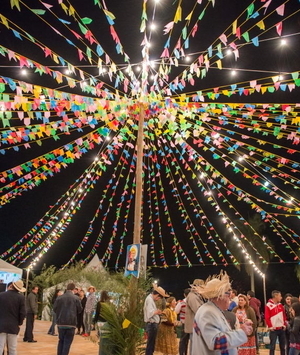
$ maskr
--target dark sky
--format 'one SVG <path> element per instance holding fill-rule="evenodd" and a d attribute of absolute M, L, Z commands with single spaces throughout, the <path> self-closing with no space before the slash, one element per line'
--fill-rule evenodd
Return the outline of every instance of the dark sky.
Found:
<path fill-rule="evenodd" d="M 247 7 L 253 2 L 233 0 L 184 2 L 182 6 L 182 20 L 175 24 L 170 36 L 170 54 L 186 24 L 188 34 L 196 22 L 199 27 L 194 37 L 189 35 L 189 45 L 182 53 L 178 66 L 165 63 L 164 70 L 170 65 L 169 84 L 191 64 L 185 61 L 187 55 L 197 62 L 201 53 L 206 54 L 212 44 L 214 58 L 205 78 L 195 78 L 195 85 L 186 82 L 184 88 L 173 90 L 171 99 L 177 104 L 170 108 L 165 97 L 152 104 L 146 114 L 145 135 L 143 219 L 143 242 L 149 245 L 148 266 L 213 265 L 233 264 L 231 254 L 226 245 L 228 241 L 228 227 L 221 222 L 220 210 L 234 227 L 238 220 L 246 221 L 258 212 L 266 228 L 258 238 L 270 237 L 274 248 L 273 261 L 276 266 L 280 259 L 289 263 L 296 262 L 299 249 L 299 168 L 296 163 L 300 160 L 298 146 L 292 138 L 299 135 L 299 128 L 291 122 L 298 114 L 299 89 L 280 89 L 273 93 L 233 94 L 230 98 L 222 94 L 213 101 L 209 95 L 205 96 L 205 103 L 228 104 L 225 111 L 219 106 L 202 107 L 190 117 L 187 113 L 188 109 L 178 98 L 183 93 L 214 92 L 214 88 L 246 87 L 254 80 L 263 85 L 272 84 L 272 76 L 284 74 L 283 82 L 291 83 L 291 73 L 299 70 L 299 2 L 295 0 L 286 2 L 283 17 L 275 11 L 284 1 L 272 1 L 266 11 L 260 8 L 267 2 L 255 1 L 251 19 L 247 19 Z M 98 131 L 103 140 L 91 149 L 81 149 L 82 157 L 71 162 L 65 160 L 66 165 L 35 187 L 21 192 L 7 203 L 3 203 L 0 213 L 1 236 L 0 253 L 4 252 L 28 233 L 33 228 L 37 228 L 21 244 L 24 248 L 11 251 L 9 260 L 26 267 L 40 252 L 30 255 L 37 248 L 44 249 L 50 239 L 52 246 L 36 265 L 37 270 L 43 263 L 59 265 L 66 264 L 76 252 L 76 261 L 88 257 L 93 247 L 106 265 L 111 268 L 124 266 L 126 246 L 132 242 L 134 219 L 134 188 L 135 146 L 138 120 L 136 102 L 129 89 L 125 116 L 115 114 L 119 129 L 113 131 L 102 118 L 94 125 L 70 130 L 69 134 L 57 134 L 58 139 L 44 136 L 41 145 L 33 141 L 27 149 L 22 145 L 6 144 L 7 129 L 17 130 L 25 124 L 18 119 L 20 108 L 13 110 L 9 128 L 1 126 L 1 171 L 5 171 L 73 142 L 87 134 Z M 9 0 L 1 2 L 0 14 L 9 20 L 9 30 L 5 24 L 0 24 L 0 46 L 51 69 L 63 72 L 62 60 L 85 72 L 84 77 L 94 79 L 113 95 L 116 91 L 107 74 L 98 76 L 96 45 L 85 39 L 80 27 L 85 23 L 99 44 L 124 75 L 128 63 L 124 61 L 124 54 L 117 54 L 109 25 L 102 9 L 91 1 L 71 1 L 74 11 L 59 5 L 56 0 L 46 3 L 55 16 L 38 1 L 32 0 L 11 9 Z M 115 15 L 114 27 L 137 79 L 142 78 L 136 67 L 142 63 L 143 34 L 140 30 L 143 1 L 130 0 L 125 2 L 107 1 L 107 10 Z M 153 18 L 158 27 L 152 32 L 149 59 L 156 62 L 153 74 L 163 62 L 161 57 L 168 35 L 163 34 L 164 27 L 173 20 L 179 2 L 164 0 L 155 6 L 153 1 L 147 1 L 148 28 Z M 26 76 L 22 76 L 18 63 L 2 55 L 0 59 L 0 75 L 16 82 L 21 81 L 67 93 L 96 97 L 91 94 L 82 93 L 78 83 L 73 89 L 66 85 L 66 79 L 60 85 L 49 75 L 34 73 L 35 68 L 29 68 Z M 242 39 L 235 41 L 239 49 L 239 60 L 229 55 L 222 59 L 223 70 L 217 69 L 217 44 L 221 43 L 222 53 L 227 52 L 218 38 L 226 32 L 229 44 L 236 37 L 231 34 L 232 23 L 237 18 L 242 32 L 248 30 L 251 39 L 259 35 L 259 47 Z M 56 243 L 50 236 L 73 199 L 77 207 L 63 228 Z M 244 240 L 244 249 L 260 263 L 260 250 L 255 250 Z M 282 35 L 289 43 L 281 47 L 276 26 L 281 20 L 283 25 Z M 38 230 L 36 224 L 42 217 L 47 224 L 40 224 L 42 238 L 38 243 L 34 238 Z M 33 118 L 27 132 L 38 129 L 45 123 Z M 94 160 L 97 155 L 107 158 L 100 171 Z M 60 58 L 57 64 L 42 49 L 48 48 Z M 65 112 L 65 119 L 69 122 L 76 118 L 75 109 Z M 250 106 L 237 106 L 257 103 L 257 110 L 249 120 Z M 226 109 L 232 113 L 225 126 L 219 118 L 221 114 L 226 118 Z M 50 122 L 60 122 L 61 118 L 53 109 Z M 7 86 L 4 92 L 14 99 L 15 91 Z M 30 35 L 35 40 L 19 39 L 17 33 Z M 78 191 L 80 186 L 85 188 L 86 197 L 82 200 Z M 284 210 L 290 197 L 294 197 L 291 210 Z M 264 21 L 265 31 L 261 31 L 256 24 L 260 19 Z M 170 132 L 170 123 L 173 119 L 177 124 L 174 133 Z M 237 160 L 246 153 L 249 157 L 241 164 Z M 87 48 L 91 48 L 92 64 L 88 59 Z M 291 106 L 293 114 L 289 114 L 283 105 Z M 78 48 L 86 58 L 79 61 Z M 69 75 L 76 80 L 82 80 L 76 68 L 77 76 Z M 83 37 L 82 42 L 75 37 L 74 31 Z M 282 130 L 282 136 L 274 135 L 277 129 Z M 188 24 L 184 19 L 191 13 L 191 20 Z M 124 87 L 120 85 L 118 89 L 122 96 Z M 217 134 L 221 135 L 223 141 L 218 143 Z M 267 180 L 271 189 L 262 186 Z M 232 76 L 231 69 L 237 70 L 236 76 Z M 119 148 L 114 145 L 116 141 L 122 143 Z M 252 209 L 256 202 L 261 208 Z M 203 144 L 199 144 L 199 137 L 203 139 Z M 42 105 L 38 111 L 45 112 Z M 201 172 L 207 175 L 200 179 Z M 49 163 L 45 171 L 50 172 Z M 279 160 L 288 162 L 280 165 Z"/>

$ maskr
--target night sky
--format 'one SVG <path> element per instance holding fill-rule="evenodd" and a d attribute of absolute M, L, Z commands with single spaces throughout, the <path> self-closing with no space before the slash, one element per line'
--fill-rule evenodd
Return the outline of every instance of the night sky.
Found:
<path fill-rule="evenodd" d="M 143 64 L 144 34 L 151 45 L 148 58 L 156 64 L 148 67 L 148 94 L 151 99 L 146 111 L 145 132 L 142 243 L 148 245 L 148 266 L 152 266 L 153 275 L 169 290 L 178 293 L 196 278 L 205 277 L 226 267 L 239 291 L 247 291 L 250 283 L 243 266 L 247 261 L 236 248 L 230 249 L 230 228 L 258 214 L 266 228 L 256 238 L 271 240 L 273 252 L 267 274 L 268 291 L 275 288 L 293 292 L 289 287 L 296 281 L 294 270 L 299 257 L 299 147 L 297 141 L 300 126 L 292 121 L 299 115 L 299 85 L 296 74 L 299 69 L 300 20 L 299 1 L 270 1 L 241 1 L 236 0 L 210 1 L 148 1 L 144 3 L 147 15 L 146 32 L 140 32 L 143 1 L 106 1 L 107 9 L 102 1 L 50 1 L 16 1 L 12 10 L 10 0 L 2 0 L 0 12 L 0 82 L 6 84 L 0 95 L 1 112 L 12 112 L 8 125 L 2 113 L 1 120 L 1 167 L 0 254 L 6 260 L 26 268 L 41 253 L 33 268 L 38 271 L 43 264 L 60 266 L 72 261 L 89 260 L 96 251 L 104 265 L 112 270 L 124 267 L 126 246 L 132 243 L 134 220 L 134 176 L 136 157 L 134 150 L 137 132 L 139 95 L 132 90 L 143 75 L 136 69 Z M 28 112 L 24 106 L 9 110 L 2 102 L 13 101 L 18 94 L 12 83 L 22 86 L 22 81 L 42 88 L 39 105 L 34 111 L 42 113 L 26 123 L 20 119 L 20 112 Z M 106 105 L 102 111 L 91 112 L 79 106 L 60 110 L 60 106 L 77 96 L 114 103 L 118 93 L 123 100 L 119 107 Z M 20 175 L 9 176 L 13 168 L 22 164 L 33 171 L 34 161 L 43 156 L 36 168 L 46 176 L 23 189 Z M 62 127 L 62 120 L 70 129 L 10 143 L 8 134 L 25 128 L 28 135 L 50 124 Z M 260 247 L 252 246 L 237 228 L 236 233 L 244 251 L 255 261 L 260 270 L 262 260 Z M 192 76 L 194 81 L 182 76 L 182 72 L 190 73 L 191 63 L 201 63 L 201 54 L 210 60 L 210 69 L 203 76 L 204 62 L 198 68 L 202 74 Z M 79 150 L 80 159 L 62 157 L 58 168 L 48 163 L 59 158 L 60 152 L 50 158 L 49 154 L 56 149 L 68 149 Z M 75 87 L 71 89 L 65 76 L 59 84 L 54 76 L 55 70 L 64 74 L 68 64 L 75 69 L 68 77 L 76 81 Z M 99 141 L 86 146 L 80 141 L 90 134 L 99 134 Z M 117 67 L 111 82 L 107 73 L 99 73 L 99 57 L 105 70 Z M 34 63 L 23 75 L 20 68 L 20 56 L 23 61 Z M 242 32 L 240 38 L 231 33 L 235 19 Z M 77 127 L 71 126 L 80 117 L 89 117 L 90 121 Z M 89 92 L 83 81 L 101 91 L 100 97 Z M 53 98 L 49 88 L 64 93 L 63 99 Z M 51 75 L 37 73 L 37 63 L 50 71 Z M 257 293 L 262 294 L 261 276 L 256 275 Z M 239 59 L 227 53 L 228 48 L 237 48 Z M 170 58 L 162 56 L 168 37 Z M 172 31 L 164 35 L 164 27 L 175 21 Z M 257 85 L 277 87 L 263 93 Z M 232 265 L 236 259 L 242 262 L 241 272 Z M 248 87 L 256 88 L 252 94 L 238 90 Z M 23 93 L 23 97 L 33 100 L 34 93 Z M 158 73 L 156 87 L 150 77 Z M 227 36 L 227 46 L 220 38 L 223 33 Z M 279 268 L 285 276 L 284 280 L 277 276 Z M 180 37 L 180 50 L 177 58 L 176 47 Z M 45 112 L 51 112 L 49 121 L 44 119 Z M 121 47 L 117 45 L 113 33 L 117 34 Z M 157 29 L 149 30 L 152 19 Z M 256 24 L 263 20 L 264 31 Z M 228 96 L 222 90 L 236 91 Z M 14 188 L 6 188 L 10 182 L 15 182 Z M 278 26 L 282 21 L 282 32 L 280 37 Z M 129 62 L 133 74 L 126 72 Z M 288 43 L 284 46 L 280 44 L 283 37 Z M 176 8 L 181 14 L 176 22 Z M 58 229 L 61 219 L 66 224 Z M 124 81 L 128 77 L 128 92 Z M 97 156 L 101 162 L 101 166 L 95 162 Z M 276 79 L 284 86 L 276 86 Z"/>

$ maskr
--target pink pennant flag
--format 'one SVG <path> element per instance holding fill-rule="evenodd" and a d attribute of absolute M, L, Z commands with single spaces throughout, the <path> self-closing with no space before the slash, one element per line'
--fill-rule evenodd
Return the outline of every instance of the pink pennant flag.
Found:
<path fill-rule="evenodd" d="M 29 67 L 29 62 L 28 64 L 27 58 L 20 56 L 19 59 L 20 67 L 24 67 L 23 66 Z"/>
<path fill-rule="evenodd" d="M 48 10 L 54 6 L 43 2 L 41 2 Z"/>
<path fill-rule="evenodd" d="M 169 52 L 168 48 L 165 48 L 162 53 L 160 57 L 160 58 L 164 58 L 165 57 L 169 58 Z"/>
<path fill-rule="evenodd" d="M 193 28 L 191 33 L 192 37 L 194 37 L 198 29 L 198 25 L 196 23 Z"/>
<path fill-rule="evenodd" d="M 277 14 L 281 16 L 285 15 L 284 14 L 285 6 L 285 4 L 283 4 L 277 8 L 276 9 Z"/>
<path fill-rule="evenodd" d="M 78 54 L 80 61 L 84 59 L 84 57 L 82 52 L 78 47 Z"/>
<path fill-rule="evenodd" d="M 224 45 L 227 45 L 227 36 L 223 33 L 219 38 Z"/>
<path fill-rule="evenodd" d="M 282 30 L 282 22 L 280 22 L 276 24 L 276 29 L 279 36 L 281 36 Z"/>
<path fill-rule="evenodd" d="M 72 30 L 71 31 L 77 39 L 82 39 L 81 35 L 80 35 L 76 32 Z"/>
<path fill-rule="evenodd" d="M 8 56 L 9 60 L 14 59 L 16 62 L 15 52 L 14 52 L 10 50 L 8 50 Z"/>
<path fill-rule="evenodd" d="M 164 26 L 164 34 L 166 34 L 170 32 L 174 25 L 174 21 L 171 22 Z"/>
<path fill-rule="evenodd" d="M 49 48 L 45 47 L 44 49 L 45 57 L 50 56 L 51 56 L 52 52 Z"/>
<path fill-rule="evenodd" d="M 264 8 L 265 8 L 264 14 L 265 14 L 272 0 L 268 0 L 265 5 L 261 6 Z"/>

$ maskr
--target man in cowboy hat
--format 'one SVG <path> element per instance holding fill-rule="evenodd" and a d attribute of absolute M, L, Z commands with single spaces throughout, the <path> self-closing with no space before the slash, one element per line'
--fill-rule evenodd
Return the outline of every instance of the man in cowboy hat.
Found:
<path fill-rule="evenodd" d="M 152 293 L 147 296 L 144 303 L 144 320 L 146 324 L 147 342 L 145 355 L 153 355 L 155 346 L 155 342 L 157 334 L 158 325 L 160 321 L 159 315 L 163 312 L 157 308 L 155 301 L 164 298 L 169 297 L 169 296 L 162 287 L 153 284 L 153 289 Z"/>
<path fill-rule="evenodd" d="M 203 304 L 203 300 L 197 292 L 196 287 L 199 286 L 204 283 L 204 281 L 200 279 L 195 279 L 192 285 L 190 285 L 191 289 L 189 293 L 186 298 L 186 310 L 184 328 L 184 332 L 187 333 L 190 341 L 190 354 L 191 352 L 192 344 L 193 326 L 194 318 L 197 311 L 199 307 Z"/>
<path fill-rule="evenodd" d="M 25 297 L 19 292 L 25 292 L 26 289 L 23 286 L 23 282 L 20 280 L 14 282 L 9 286 L 7 291 L 0 293 L 0 354 L 2 354 L 4 349 L 5 344 L 7 344 L 8 350 L 10 355 L 16 355 L 17 341 L 17 336 L 26 314 L 25 309 Z"/>
<path fill-rule="evenodd" d="M 198 310 L 195 316 L 193 335 L 192 355 L 237 355 L 237 347 L 247 341 L 247 336 L 251 334 L 253 330 L 250 319 L 241 325 L 240 329 L 232 330 L 223 312 L 225 310 L 229 308 L 231 287 L 228 275 L 222 272 L 218 275 L 207 279 L 204 284 L 196 287 L 198 294 L 202 297 L 208 300 Z"/>

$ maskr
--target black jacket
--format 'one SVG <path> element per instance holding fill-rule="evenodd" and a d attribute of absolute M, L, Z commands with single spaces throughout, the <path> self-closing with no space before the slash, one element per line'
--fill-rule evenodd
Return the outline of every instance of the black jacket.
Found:
<path fill-rule="evenodd" d="M 57 326 L 63 326 L 72 327 L 76 328 L 77 322 L 77 316 L 82 310 L 80 299 L 72 293 L 72 291 L 67 290 L 66 293 L 58 297 L 55 302 L 53 307 L 53 311 L 55 312 L 57 319 Z"/>
<path fill-rule="evenodd" d="M 294 317 L 296 318 L 291 319 L 290 326 L 290 343 L 295 343 L 300 344 L 300 316 Z"/>
<path fill-rule="evenodd" d="M 38 295 L 33 292 L 30 292 L 27 297 L 26 302 L 26 312 L 31 314 L 35 314 L 35 316 L 38 312 Z"/>
<path fill-rule="evenodd" d="M 0 333 L 18 334 L 20 329 L 19 326 L 22 325 L 24 319 L 26 314 L 25 309 L 25 297 L 21 294 L 14 290 L 8 290 L 8 291 L 0 293 Z"/>

